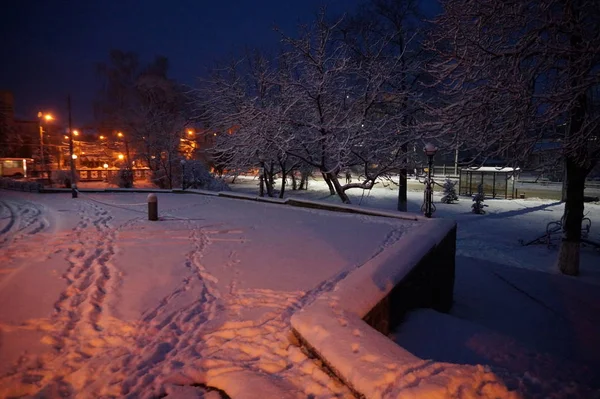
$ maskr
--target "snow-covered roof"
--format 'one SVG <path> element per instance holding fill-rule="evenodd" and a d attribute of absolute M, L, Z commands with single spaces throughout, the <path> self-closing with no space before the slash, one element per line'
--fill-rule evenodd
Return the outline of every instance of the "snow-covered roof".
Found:
<path fill-rule="evenodd" d="M 486 172 L 490 172 L 507 173 L 516 172 L 520 171 L 520 168 L 504 167 L 487 167 L 483 166 L 485 167 L 473 167 L 463 168 L 460 170 L 467 171 Z"/>

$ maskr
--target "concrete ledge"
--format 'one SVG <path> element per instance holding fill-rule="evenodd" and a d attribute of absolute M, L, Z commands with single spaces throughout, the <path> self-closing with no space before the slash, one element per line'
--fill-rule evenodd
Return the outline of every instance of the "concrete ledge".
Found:
<path fill-rule="evenodd" d="M 432 220 L 421 215 L 411 213 L 395 211 L 389 211 L 366 208 L 350 204 L 337 204 L 321 201 L 299 199 L 291 197 L 286 200 L 286 204 L 293 206 L 308 208 L 328 210 L 339 212 L 355 213 L 376 216 L 388 217 L 406 220 Z"/>
<path fill-rule="evenodd" d="M 280 204 L 284 205 L 288 203 L 288 199 L 283 198 L 267 197 L 258 197 L 255 199 L 259 202 L 264 202 L 269 203 Z"/>
<path fill-rule="evenodd" d="M 107 188 L 103 191 L 108 193 L 113 192 L 128 192 L 149 193 L 170 193 L 174 190 L 168 189 L 164 189 L 144 188 Z"/>
<path fill-rule="evenodd" d="M 220 192 L 197 189 L 185 189 L 187 190 L 179 189 L 173 189 L 172 191 L 173 193 L 184 194 L 194 194 L 201 195 L 214 196 L 218 196 Z"/>
<path fill-rule="evenodd" d="M 218 196 L 223 197 L 239 199 L 255 201 L 257 201 L 259 197 L 255 195 L 243 193 L 220 191 L 219 193 L 218 191 Z"/>
<path fill-rule="evenodd" d="M 401 348 L 387 338 L 387 334 L 399 323 L 406 312 L 415 307 L 431 307 L 443 311 L 450 310 L 453 299 L 456 224 L 453 220 L 427 219 L 420 226 L 406 233 L 394 244 L 340 281 L 333 291 L 323 294 L 313 303 L 294 314 L 291 319 L 292 329 L 306 347 L 327 364 L 332 371 L 358 394 L 370 398 L 395 397 L 398 393 L 396 388 L 404 386 L 403 378 L 413 370 L 427 363 Z M 418 384 L 429 392 L 441 387 L 424 379 Z"/>

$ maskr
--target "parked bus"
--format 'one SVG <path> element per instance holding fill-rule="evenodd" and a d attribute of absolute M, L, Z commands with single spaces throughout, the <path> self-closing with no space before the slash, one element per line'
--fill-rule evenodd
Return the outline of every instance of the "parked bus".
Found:
<path fill-rule="evenodd" d="M 19 178 L 28 177 L 28 169 L 30 172 L 33 168 L 33 164 L 34 160 L 31 158 L 0 158 L 0 177 L 10 177 Z"/>

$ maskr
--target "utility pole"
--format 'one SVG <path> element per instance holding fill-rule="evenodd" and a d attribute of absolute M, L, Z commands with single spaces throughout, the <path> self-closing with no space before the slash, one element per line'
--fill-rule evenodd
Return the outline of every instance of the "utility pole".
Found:
<path fill-rule="evenodd" d="M 76 184 L 76 179 L 75 160 L 73 156 L 74 154 L 73 132 L 72 129 L 71 105 L 71 99 L 69 94 L 67 98 L 68 106 L 68 120 L 69 142 L 69 156 L 70 160 L 71 180 L 72 185 Z"/>
<path fill-rule="evenodd" d="M 43 115 L 40 111 L 38 114 L 38 118 L 40 141 L 40 151 L 41 161 L 42 179 L 43 177 L 43 173 L 45 169 L 45 163 L 44 148 L 43 133 L 44 133 L 42 125 L 42 119 Z"/>

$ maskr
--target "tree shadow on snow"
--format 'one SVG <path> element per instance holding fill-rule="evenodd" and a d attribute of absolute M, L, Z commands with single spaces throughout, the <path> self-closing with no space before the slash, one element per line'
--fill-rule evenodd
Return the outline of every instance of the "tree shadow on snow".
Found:
<path fill-rule="evenodd" d="M 473 218 L 463 219 L 458 220 L 463 223 L 468 222 L 476 221 L 480 218 L 493 219 L 501 219 L 513 217 L 520 216 L 532 213 L 546 210 L 551 207 L 562 204 L 559 200 L 551 203 L 543 204 L 536 206 L 502 212 L 490 212 L 489 209 L 493 210 L 493 204 L 488 207 L 486 213 L 482 215 L 477 215 L 471 212 L 467 212 L 457 213 L 456 215 L 466 216 L 467 215 L 473 215 Z"/>

